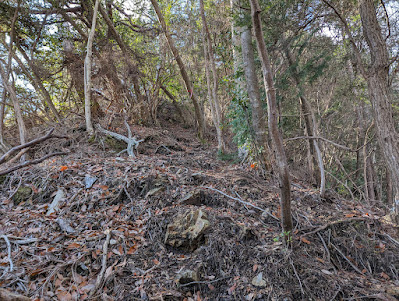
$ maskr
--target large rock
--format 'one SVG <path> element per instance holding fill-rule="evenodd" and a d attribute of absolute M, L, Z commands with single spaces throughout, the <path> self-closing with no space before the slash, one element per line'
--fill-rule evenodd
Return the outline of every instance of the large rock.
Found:
<path fill-rule="evenodd" d="M 169 245 L 174 247 L 191 251 L 195 250 L 204 240 L 204 235 L 206 230 L 210 227 L 210 223 L 206 215 L 206 213 L 199 209 L 195 210 L 190 210 L 182 214 L 180 214 L 168 225 L 164 242 Z"/>

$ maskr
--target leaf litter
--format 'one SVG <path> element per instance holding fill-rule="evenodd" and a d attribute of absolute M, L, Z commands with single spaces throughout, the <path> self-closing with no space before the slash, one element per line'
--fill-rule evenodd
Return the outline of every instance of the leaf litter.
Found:
<path fill-rule="evenodd" d="M 317 300 L 396 300 L 399 296 L 399 249 L 398 228 L 384 221 L 382 210 L 335 197 L 320 201 L 317 192 L 299 179 L 293 179 L 293 216 L 295 224 L 294 238 L 291 249 L 283 245 L 279 221 L 278 184 L 272 174 L 265 178 L 253 167 L 219 160 L 212 145 L 201 144 L 192 131 L 174 126 L 166 130 L 132 126 L 136 135 L 144 140 L 138 148 L 138 156 L 134 158 L 118 155 L 99 139 L 92 143 L 85 142 L 84 133 L 67 133 L 70 137 L 69 147 L 72 151 L 68 156 L 53 158 L 38 165 L 27 167 L 9 174 L 1 184 L 0 211 L 0 288 L 36 300 Z M 181 213 L 199 208 L 206 213 L 211 225 L 200 244 L 193 250 L 175 249 L 164 242 L 168 225 Z M 30 187 L 28 196 L 20 203 L 15 202 L 15 195 L 20 187 Z M 48 143 L 45 147 L 55 149 L 59 145 Z M 37 153 L 49 151 L 38 146 Z"/>

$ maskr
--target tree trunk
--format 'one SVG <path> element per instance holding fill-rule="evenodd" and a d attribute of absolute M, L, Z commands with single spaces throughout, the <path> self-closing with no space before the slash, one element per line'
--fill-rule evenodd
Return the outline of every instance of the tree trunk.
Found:
<path fill-rule="evenodd" d="M 376 126 L 378 141 L 385 158 L 388 167 L 391 173 L 394 192 L 394 203 L 395 215 L 399 220 L 399 144 L 398 146 L 399 136 L 394 125 L 392 105 L 389 95 L 389 84 L 388 80 L 389 70 L 389 57 L 386 43 L 382 35 L 380 27 L 376 16 L 376 12 L 373 0 L 360 0 L 360 14 L 362 23 L 363 33 L 369 47 L 371 56 L 371 62 L 366 79 L 367 80 L 369 96 L 372 104 L 374 118 Z"/>
<path fill-rule="evenodd" d="M 3 68 L 2 64 L 0 62 L 0 77 L 2 78 L 3 84 L 4 87 L 9 94 L 12 101 L 19 130 L 20 142 L 23 145 L 26 141 L 26 128 L 23 119 L 21 108 L 16 94 L 14 88 L 11 84 L 9 84 L 7 76 L 5 71 Z"/>
<path fill-rule="evenodd" d="M 264 110 L 262 100 L 261 102 L 260 90 L 256 70 L 254 57 L 254 53 L 252 45 L 252 36 L 251 31 L 247 26 L 241 30 L 241 42 L 243 66 L 247 85 L 247 90 L 252 112 L 252 125 L 255 136 L 256 144 L 260 150 L 261 160 L 265 167 L 265 168 L 269 168 L 268 160 L 270 160 L 269 155 L 269 150 L 267 132 L 267 117 Z"/>
<path fill-rule="evenodd" d="M 202 21 L 203 25 L 204 47 L 205 65 L 207 81 L 208 92 L 209 96 L 212 115 L 217 134 L 218 146 L 218 151 L 224 154 L 225 150 L 225 145 L 223 137 L 222 128 L 222 121 L 220 104 L 217 93 L 218 85 L 216 68 L 214 60 L 214 54 L 211 41 L 211 37 L 209 31 L 206 20 L 203 0 L 200 0 L 200 8 Z M 213 85 L 211 90 L 210 68 L 212 71 L 213 81 Z"/>
<path fill-rule="evenodd" d="M 98 12 L 99 0 L 96 0 L 93 14 L 92 25 L 89 35 L 87 45 L 87 51 L 84 66 L 84 78 L 85 100 L 85 111 L 86 129 L 90 136 L 94 133 L 94 130 L 92 122 L 91 109 L 91 85 L 92 87 L 91 78 L 91 68 L 92 50 L 92 46 L 94 38 L 96 25 L 97 14 Z"/>
<path fill-rule="evenodd" d="M 0 150 L 2 153 L 6 153 L 9 149 L 10 147 L 6 142 L 4 138 L 4 121 L 5 111 L 6 99 L 7 93 L 5 88 L 3 86 L 2 95 L 2 102 L 0 108 Z"/>
<path fill-rule="evenodd" d="M 262 68 L 264 80 L 264 84 L 267 96 L 268 112 L 268 123 L 272 141 L 274 148 L 274 154 L 279 173 L 280 189 L 281 192 L 280 199 L 283 233 L 286 241 L 290 243 L 292 236 L 292 230 L 293 228 L 291 212 L 291 200 L 290 179 L 287 160 L 284 149 L 282 136 L 278 128 L 278 114 L 276 96 L 269 57 L 262 30 L 260 16 L 261 11 L 258 0 L 251 0 L 252 21 L 258 48 L 258 52 L 261 58 Z"/>
<path fill-rule="evenodd" d="M 307 134 L 312 137 L 317 135 L 317 123 L 315 119 L 314 113 L 309 103 L 304 95 L 299 75 L 297 71 L 293 60 L 292 55 L 289 49 L 290 45 L 288 43 L 286 46 L 285 52 L 287 60 L 292 71 L 292 76 L 296 85 L 299 90 L 299 95 L 300 105 L 303 117 L 305 122 L 305 126 Z M 317 139 L 312 139 L 312 141 L 309 141 L 309 150 L 312 157 L 313 165 L 312 163 L 313 170 L 311 171 L 313 176 L 316 180 L 318 187 L 320 187 L 320 195 L 323 199 L 325 195 L 325 171 L 319 144 Z"/>
<path fill-rule="evenodd" d="M 190 80 L 184 64 L 182 60 L 171 36 L 169 32 L 165 21 L 163 15 L 157 2 L 157 0 L 151 0 L 151 2 L 157 15 L 158 19 L 168 43 L 170 49 L 173 54 L 176 61 L 179 67 L 180 72 L 186 87 L 187 91 L 189 94 L 194 106 L 195 115 L 198 127 L 198 133 L 200 138 L 202 139 L 204 138 L 205 126 L 204 118 L 195 94 Z"/>
<path fill-rule="evenodd" d="M 33 71 L 31 75 L 21 60 L 18 56 L 14 55 L 14 58 L 17 62 L 23 71 L 31 81 L 32 84 L 38 94 L 41 95 L 44 106 L 52 112 L 58 122 L 62 124 L 61 117 L 53 102 L 49 93 L 45 87 L 39 76 L 35 71 L 35 69 L 31 60 L 27 55 L 23 48 L 18 44 L 17 45 L 18 49 L 28 64 L 29 68 Z"/>

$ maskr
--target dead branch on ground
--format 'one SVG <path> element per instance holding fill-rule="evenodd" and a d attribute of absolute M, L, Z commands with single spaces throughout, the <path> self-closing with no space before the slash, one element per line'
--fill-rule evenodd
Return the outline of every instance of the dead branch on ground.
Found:
<path fill-rule="evenodd" d="M 51 138 L 69 138 L 65 136 L 60 136 L 52 135 L 54 128 L 52 128 L 46 135 L 42 136 L 24 144 L 13 147 L 0 158 L 0 164 L 4 163 L 10 159 L 12 155 L 21 150 L 24 149 L 28 148 L 32 146 L 40 143 Z"/>
<path fill-rule="evenodd" d="M 134 150 L 135 148 L 137 150 L 139 143 L 144 141 L 143 139 L 139 140 L 132 136 L 132 133 L 130 127 L 126 121 L 125 119 L 125 125 L 128 131 L 128 137 L 122 135 L 114 132 L 112 132 L 102 128 L 99 124 L 96 125 L 97 129 L 102 133 L 110 136 L 118 140 L 123 141 L 128 144 L 127 145 L 127 149 L 126 150 L 129 156 L 134 158 L 135 157 Z"/>
<path fill-rule="evenodd" d="M 38 164 L 42 162 L 51 157 L 56 156 L 66 155 L 69 153 L 67 152 L 57 152 L 55 153 L 49 154 L 41 158 L 24 162 L 25 163 L 20 164 L 4 170 L 0 170 L 0 176 L 7 174 L 16 170 L 18 170 L 27 166 L 32 165 Z"/>

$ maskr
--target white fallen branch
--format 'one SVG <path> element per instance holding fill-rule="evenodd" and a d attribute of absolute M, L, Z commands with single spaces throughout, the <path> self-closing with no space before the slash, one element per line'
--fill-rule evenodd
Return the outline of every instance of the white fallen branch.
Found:
<path fill-rule="evenodd" d="M 108 229 L 104 232 L 106 235 L 106 239 L 103 246 L 103 247 L 102 268 L 97 278 L 95 286 L 91 293 L 92 296 L 101 286 L 104 278 L 104 274 L 107 266 L 106 267 L 107 260 L 108 248 L 110 241 L 111 235 L 111 231 L 112 230 Z"/>
<path fill-rule="evenodd" d="M 131 157 L 135 157 L 134 150 L 135 149 L 137 150 L 139 143 L 144 141 L 143 139 L 139 140 L 132 136 L 132 133 L 130 127 L 126 121 L 125 119 L 125 126 L 127 127 L 128 133 L 128 137 L 125 136 L 114 132 L 112 132 L 102 128 L 98 123 L 96 126 L 97 130 L 104 134 L 108 135 L 118 140 L 123 141 L 128 144 L 127 145 L 127 149 L 126 150 L 130 158 Z"/>
<path fill-rule="evenodd" d="M 5 235 L 1 235 L 1 239 L 2 237 L 5 241 L 7 245 L 8 256 L 9 266 L 10 264 L 9 271 L 10 272 L 14 271 L 13 270 L 13 264 L 11 254 L 11 245 L 9 240 L 7 236 Z"/>

